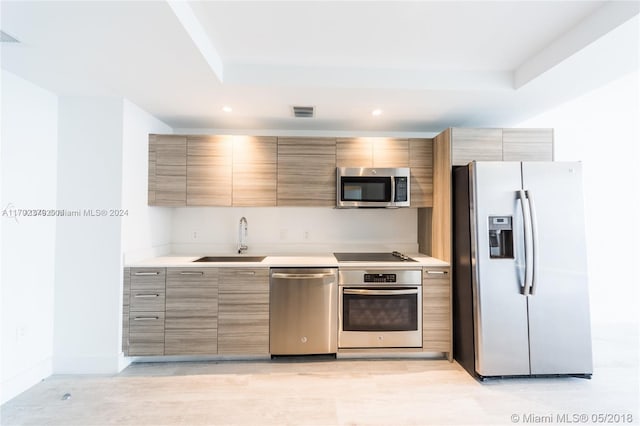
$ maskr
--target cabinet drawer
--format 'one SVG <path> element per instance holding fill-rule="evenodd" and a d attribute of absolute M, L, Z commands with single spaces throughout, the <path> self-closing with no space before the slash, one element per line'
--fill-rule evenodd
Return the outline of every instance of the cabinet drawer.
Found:
<path fill-rule="evenodd" d="M 164 312 L 148 312 L 142 313 L 133 311 L 130 315 L 130 322 L 128 356 L 157 355 L 164 355 Z"/>
<path fill-rule="evenodd" d="M 157 290 L 130 290 L 130 312 L 144 312 L 165 311 L 165 292 L 163 288 L 161 291 Z"/>
<path fill-rule="evenodd" d="M 131 268 L 130 277 L 131 275 L 131 290 L 135 290 L 164 291 L 165 285 L 165 268 Z"/>
<path fill-rule="evenodd" d="M 445 280 L 448 284 L 449 280 L 449 273 L 448 268 L 423 268 L 423 283 L 431 282 L 433 280 Z"/>
<path fill-rule="evenodd" d="M 162 311 L 157 311 L 153 312 L 130 312 L 130 333 L 162 333 L 164 336 L 164 329 L 165 313 Z"/>
<path fill-rule="evenodd" d="M 269 292 L 269 268 L 223 268 L 220 273 L 220 282 L 219 293 L 242 293 Z"/>

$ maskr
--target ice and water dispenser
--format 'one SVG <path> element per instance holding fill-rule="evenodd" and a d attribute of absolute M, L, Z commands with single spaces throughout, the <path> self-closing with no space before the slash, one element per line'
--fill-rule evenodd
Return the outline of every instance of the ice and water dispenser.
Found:
<path fill-rule="evenodd" d="M 488 229 L 489 235 L 490 258 L 500 259 L 501 258 L 513 258 L 513 221 L 511 216 L 489 216 L 489 225 Z"/>

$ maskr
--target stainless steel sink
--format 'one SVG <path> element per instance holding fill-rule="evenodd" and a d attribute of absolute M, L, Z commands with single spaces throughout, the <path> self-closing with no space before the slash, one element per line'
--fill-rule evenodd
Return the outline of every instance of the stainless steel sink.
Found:
<path fill-rule="evenodd" d="M 195 260 L 192 262 L 260 262 L 264 260 L 266 256 L 206 256 Z"/>

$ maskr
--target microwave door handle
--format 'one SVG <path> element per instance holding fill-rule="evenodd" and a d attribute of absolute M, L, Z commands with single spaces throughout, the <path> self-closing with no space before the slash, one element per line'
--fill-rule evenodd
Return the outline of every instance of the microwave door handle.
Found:
<path fill-rule="evenodd" d="M 390 202 L 393 203 L 395 202 L 395 190 L 396 184 L 394 175 L 390 177 L 391 181 L 391 198 Z"/>

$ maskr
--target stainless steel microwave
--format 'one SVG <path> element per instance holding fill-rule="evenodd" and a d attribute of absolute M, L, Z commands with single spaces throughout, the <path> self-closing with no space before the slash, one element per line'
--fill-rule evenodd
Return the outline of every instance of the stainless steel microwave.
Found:
<path fill-rule="evenodd" d="M 336 207 L 341 208 L 385 208 L 410 207 L 410 168 L 337 168 L 337 176 Z"/>

